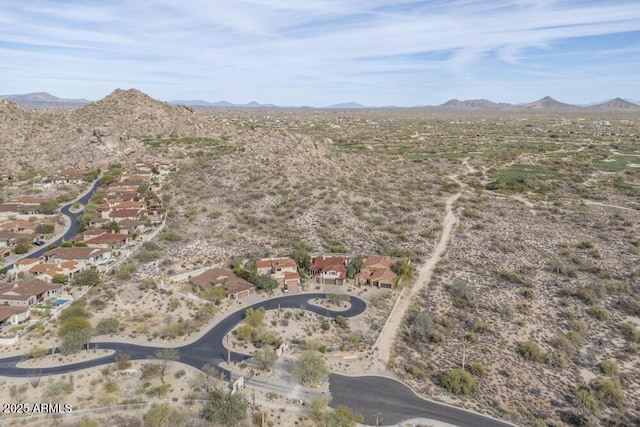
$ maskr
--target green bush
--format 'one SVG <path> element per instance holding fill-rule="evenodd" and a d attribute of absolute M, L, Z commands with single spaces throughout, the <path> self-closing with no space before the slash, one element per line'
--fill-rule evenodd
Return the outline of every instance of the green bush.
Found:
<path fill-rule="evenodd" d="M 476 385 L 475 381 L 470 373 L 460 368 L 456 368 L 448 372 L 442 377 L 441 382 L 442 387 L 448 391 L 455 394 L 468 395 L 474 393 L 476 389 Z"/>
<path fill-rule="evenodd" d="M 542 350 L 538 344 L 531 340 L 527 340 L 529 341 L 518 343 L 518 350 L 521 356 L 527 360 L 537 362 L 544 362 L 545 356 Z"/>
<path fill-rule="evenodd" d="M 486 370 L 486 369 L 482 363 L 478 362 L 472 362 L 467 368 L 468 371 L 474 376 L 480 376 L 485 374 Z"/>
<path fill-rule="evenodd" d="M 595 397 L 602 403 L 610 407 L 621 408 L 625 400 L 625 395 L 617 378 L 613 379 L 599 376 L 590 381 L 589 385 L 595 393 Z"/>

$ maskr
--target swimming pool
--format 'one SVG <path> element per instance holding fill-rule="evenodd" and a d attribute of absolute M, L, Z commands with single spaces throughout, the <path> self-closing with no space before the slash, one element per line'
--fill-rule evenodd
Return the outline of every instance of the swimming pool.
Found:
<path fill-rule="evenodd" d="M 66 299 L 57 299 L 55 303 L 56 306 L 60 306 L 65 304 L 69 301 Z"/>

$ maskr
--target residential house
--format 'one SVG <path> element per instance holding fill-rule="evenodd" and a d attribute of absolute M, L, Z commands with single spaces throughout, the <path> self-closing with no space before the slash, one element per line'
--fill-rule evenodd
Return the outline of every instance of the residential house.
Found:
<path fill-rule="evenodd" d="M 16 233 L 33 234 L 35 233 L 39 223 L 22 220 L 14 220 L 0 224 L 0 230 L 8 231 Z"/>
<path fill-rule="evenodd" d="M 26 272 L 27 272 L 33 267 L 36 265 L 40 264 L 41 260 L 38 258 L 25 258 L 18 260 L 14 263 L 14 267 L 15 273 Z"/>
<path fill-rule="evenodd" d="M 5 283 L 0 285 L 0 305 L 19 306 L 25 306 L 30 307 L 49 298 L 57 297 L 59 293 L 60 285 L 46 282 L 39 279 L 34 279 L 22 284 Z"/>
<path fill-rule="evenodd" d="M 70 239 L 70 241 L 74 243 L 82 241 L 86 241 L 107 233 L 110 231 L 100 228 L 98 229 L 90 229 L 83 232 L 81 234 L 77 234 L 77 235 Z"/>
<path fill-rule="evenodd" d="M 139 201 L 123 201 L 113 206 L 113 210 L 132 209 L 144 209 L 146 206 L 145 202 Z"/>
<path fill-rule="evenodd" d="M 111 250 L 109 249 L 86 247 L 58 247 L 46 252 L 43 257 L 45 263 L 49 261 L 60 264 L 66 261 L 74 261 L 88 265 L 98 265 L 103 263 L 111 258 Z"/>
<path fill-rule="evenodd" d="M 358 272 L 355 276 L 357 284 L 364 285 L 390 288 L 396 285 L 397 279 L 397 275 L 392 269 L 396 261 L 389 257 L 370 257 L 365 259 L 359 273 Z"/>
<path fill-rule="evenodd" d="M 85 266 L 84 263 L 73 261 L 63 261 L 65 262 L 51 264 L 46 263 L 42 263 L 35 265 L 28 270 L 29 272 L 45 282 L 51 283 L 55 275 L 63 275 L 67 277 L 67 279 L 73 279 L 74 275 L 79 272 L 84 270 Z"/>
<path fill-rule="evenodd" d="M 77 170 L 62 170 L 55 174 L 51 181 L 56 184 L 81 184 L 85 182 L 84 177 L 87 171 Z"/>
<path fill-rule="evenodd" d="M 10 306 L 2 305 L 0 308 L 0 325 L 16 325 L 21 323 L 25 321 L 29 318 L 30 314 L 30 308 L 21 306 Z"/>
<path fill-rule="evenodd" d="M 257 261 L 256 266 L 258 275 L 269 275 L 278 281 L 279 285 L 287 285 L 300 284 L 300 276 L 297 269 L 297 264 L 293 259 L 286 257 L 282 257 L 280 258 L 270 258 Z"/>
<path fill-rule="evenodd" d="M 6 231 L 2 230 L 0 233 L 0 248 L 5 248 L 12 247 L 16 245 L 18 240 L 25 237 L 25 234 L 21 233 L 17 233 L 10 231 Z"/>
<path fill-rule="evenodd" d="M 139 220 L 142 218 L 146 217 L 147 211 L 142 209 L 122 209 L 115 211 L 111 211 L 108 216 L 109 220 L 120 223 L 119 222 L 126 219 L 135 220 Z"/>
<path fill-rule="evenodd" d="M 20 197 L 15 197 L 5 202 L 7 204 L 22 205 L 26 204 L 33 205 L 37 205 L 54 200 L 54 198 L 46 197 L 38 197 L 22 196 L 18 196 Z"/>
<path fill-rule="evenodd" d="M 0 220 L 7 220 L 20 214 L 23 212 L 22 207 L 24 205 L 18 204 L 9 204 L 5 203 L 0 205 Z"/>
<path fill-rule="evenodd" d="M 96 248 L 113 249 L 117 249 L 121 248 L 125 246 L 131 242 L 131 234 L 113 233 L 104 233 L 92 238 L 85 241 L 88 247 Z"/>
<path fill-rule="evenodd" d="M 228 298 L 233 299 L 239 299 L 255 293 L 255 286 L 249 282 L 237 276 L 229 270 L 218 268 L 214 268 L 206 271 L 197 276 L 190 278 L 190 282 L 201 290 L 205 290 L 217 286 L 221 286 L 224 288 Z"/>
<path fill-rule="evenodd" d="M 133 220 L 125 219 L 118 223 L 121 232 L 126 232 L 132 234 L 136 232 L 140 233 L 145 231 L 146 227 L 145 222 Z"/>
<path fill-rule="evenodd" d="M 112 221 L 111 221 L 107 218 L 94 218 L 89 221 L 88 226 L 89 227 L 93 229 L 98 229 L 104 226 L 108 226 Z"/>
<path fill-rule="evenodd" d="M 350 260 L 350 257 L 340 256 L 317 256 L 312 258 L 309 270 L 313 282 L 318 284 L 339 285 L 345 284 L 347 279 L 347 265 Z"/>

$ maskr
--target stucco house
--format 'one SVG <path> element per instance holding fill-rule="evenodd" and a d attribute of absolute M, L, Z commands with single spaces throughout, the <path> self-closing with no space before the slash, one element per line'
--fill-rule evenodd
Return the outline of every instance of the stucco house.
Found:
<path fill-rule="evenodd" d="M 297 264 L 293 259 L 286 257 L 279 258 L 274 258 L 262 259 L 256 262 L 257 272 L 260 275 L 269 275 L 278 281 L 279 285 L 289 285 L 300 284 L 300 276 L 297 269 Z"/>
<path fill-rule="evenodd" d="M 225 290 L 228 298 L 233 299 L 239 299 L 255 293 L 255 286 L 249 282 L 237 276 L 229 270 L 218 268 L 214 268 L 206 271 L 197 276 L 190 278 L 190 283 L 197 286 L 201 290 L 206 290 L 212 287 L 218 286 L 222 286 Z"/>
<path fill-rule="evenodd" d="M 25 306 L 29 307 L 34 305 L 49 298 L 57 297 L 59 293 L 60 285 L 46 282 L 39 279 L 34 279 L 22 284 L 4 283 L 0 284 L 0 305 L 19 306 Z"/>

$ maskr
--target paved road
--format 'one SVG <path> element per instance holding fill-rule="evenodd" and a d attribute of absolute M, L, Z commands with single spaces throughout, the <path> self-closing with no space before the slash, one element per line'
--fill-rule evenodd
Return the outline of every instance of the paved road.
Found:
<path fill-rule="evenodd" d="M 344 405 L 365 416 L 365 424 L 376 425 L 376 415 L 378 414 L 380 425 L 394 425 L 413 418 L 427 418 L 463 427 L 514 427 L 510 423 L 455 407 L 423 399 L 416 395 L 406 384 L 391 378 L 379 376 L 372 376 L 352 377 L 335 374 L 331 374 L 329 378 L 332 399 L 330 406 Z"/>
<path fill-rule="evenodd" d="M 315 305 L 309 304 L 309 300 L 326 297 L 325 293 L 313 293 L 284 296 L 259 302 L 229 315 L 213 327 L 197 341 L 178 347 L 181 356 L 180 362 L 188 364 L 198 369 L 202 369 L 205 364 L 215 366 L 226 374 L 218 365 L 227 359 L 227 350 L 223 342 L 224 337 L 239 323 L 244 319 L 244 315 L 247 308 L 252 308 L 256 309 L 262 307 L 266 310 L 272 310 L 280 308 L 299 308 L 330 317 L 341 315 L 345 317 L 353 317 L 365 311 L 366 303 L 357 297 L 351 296 L 351 307 L 343 311 L 334 311 Z M 126 343 L 102 342 L 92 342 L 90 347 L 95 348 L 116 350 L 114 354 L 93 360 L 49 368 L 41 368 L 37 370 L 41 375 L 51 375 L 62 374 L 114 362 L 117 355 L 121 353 L 128 353 L 132 360 L 146 359 L 163 347 L 144 346 Z M 15 366 L 21 359 L 21 355 L 8 358 L 0 359 L 0 376 L 19 377 L 26 377 L 34 374 L 34 369 L 19 368 Z M 239 362 L 245 360 L 251 356 L 241 353 L 231 352 L 231 362 Z"/>
<path fill-rule="evenodd" d="M 65 231 L 63 235 L 50 242 L 45 246 L 22 257 L 37 258 L 41 257 L 48 249 L 49 246 L 54 245 L 59 246 L 62 242 L 67 241 L 76 235 L 80 227 L 80 223 L 78 217 L 84 212 L 84 208 L 76 213 L 72 213 L 70 209 L 76 201 L 77 202 L 84 206 L 85 206 L 101 184 L 98 178 L 92 185 L 82 196 L 60 208 L 60 212 L 69 218 L 70 224 L 69 228 Z M 12 263 L 5 266 L 6 268 L 10 269 L 14 268 Z"/>

